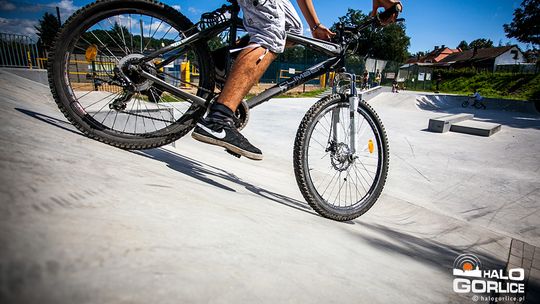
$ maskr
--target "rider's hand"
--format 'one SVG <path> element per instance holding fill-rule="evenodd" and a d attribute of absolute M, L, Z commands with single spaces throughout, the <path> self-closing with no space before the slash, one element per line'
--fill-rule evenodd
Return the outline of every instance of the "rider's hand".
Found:
<path fill-rule="evenodd" d="M 326 41 L 331 41 L 329 40 L 337 34 L 331 31 L 323 25 L 321 23 L 316 29 L 312 31 L 312 36 L 317 39 L 325 40 Z"/>
<path fill-rule="evenodd" d="M 397 10 L 398 8 L 398 12 L 400 12 L 403 10 L 403 6 L 401 2 L 397 0 L 373 0 L 373 9 L 371 13 L 371 16 L 375 17 L 377 14 L 377 10 L 382 7 L 386 10 L 394 6 L 394 5 L 398 5 Z M 386 25 L 395 22 L 399 14 L 399 13 L 394 13 L 388 18 L 384 20 L 380 20 L 382 25 Z"/>

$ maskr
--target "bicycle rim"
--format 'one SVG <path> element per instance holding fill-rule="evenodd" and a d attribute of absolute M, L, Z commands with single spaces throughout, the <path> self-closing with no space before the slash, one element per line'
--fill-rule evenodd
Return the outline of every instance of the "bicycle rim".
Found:
<path fill-rule="evenodd" d="M 67 48 L 63 74 L 69 101 L 77 114 L 93 128 L 115 136 L 130 138 L 152 138 L 178 132 L 174 126 L 192 107 L 191 103 L 164 91 L 152 82 L 135 76 L 130 79 L 136 87 L 136 92 L 127 92 L 125 86 L 119 83 L 114 71 L 116 68 L 126 74 L 130 71 L 122 70 L 130 61 L 134 61 L 155 50 L 185 37 L 185 33 L 175 20 L 163 17 L 159 12 L 131 8 L 126 0 L 126 7 L 103 12 L 92 16 L 74 32 Z M 205 88 L 204 79 L 200 77 L 188 78 L 185 69 L 198 69 L 204 63 L 199 49 L 192 47 L 187 47 L 174 56 L 178 58 L 172 67 L 156 68 L 160 60 L 151 62 L 144 68 L 148 72 L 173 85 L 199 95 L 208 95 L 211 91 Z M 190 72 L 190 77 L 198 74 Z M 166 57 L 174 54 L 168 53 Z"/>
<path fill-rule="evenodd" d="M 329 212 L 348 216 L 369 209 L 377 198 L 384 182 L 382 177 L 385 172 L 385 142 L 383 142 L 383 134 L 370 114 L 363 107 L 359 108 L 355 127 L 357 142 L 355 159 L 347 160 L 345 156 L 351 151 L 349 142 L 350 136 L 349 127 L 351 123 L 347 102 L 338 102 L 329 106 L 319 113 L 308 130 L 306 140 L 307 146 L 305 157 L 305 166 L 308 170 L 306 180 L 318 202 L 322 202 L 321 206 Z M 332 116 L 339 116 L 339 122 L 334 126 Z M 336 129 L 337 139 L 332 135 Z"/>

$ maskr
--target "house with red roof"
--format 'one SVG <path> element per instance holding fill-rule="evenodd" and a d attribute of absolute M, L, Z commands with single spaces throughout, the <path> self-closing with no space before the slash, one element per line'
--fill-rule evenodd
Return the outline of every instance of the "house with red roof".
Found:
<path fill-rule="evenodd" d="M 513 45 L 514 46 L 506 46 L 489 48 L 477 49 L 477 48 L 448 55 L 440 61 L 438 66 L 443 67 L 450 67 L 454 69 L 465 68 L 474 68 L 480 71 L 496 71 L 498 66 L 505 66 L 526 64 L 527 60 L 522 51 L 517 46 Z"/>
<path fill-rule="evenodd" d="M 407 61 L 406 64 L 423 63 L 437 63 L 441 61 L 448 56 L 457 53 L 461 52 L 461 49 L 453 49 L 449 48 L 444 45 L 440 46 L 435 46 L 434 50 L 430 52 L 424 56 L 417 58 L 412 58 Z"/>

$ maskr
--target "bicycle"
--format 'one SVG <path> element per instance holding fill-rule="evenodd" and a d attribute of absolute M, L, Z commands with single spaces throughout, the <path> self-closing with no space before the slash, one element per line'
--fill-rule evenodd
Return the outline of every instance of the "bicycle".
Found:
<path fill-rule="evenodd" d="M 477 109 L 482 109 L 486 110 L 487 108 L 485 104 L 481 101 L 477 101 L 475 98 L 471 106 Z M 468 96 L 466 100 L 462 102 L 461 106 L 464 108 L 467 108 L 470 104 L 470 100 L 474 98 Z"/>
<path fill-rule="evenodd" d="M 228 0 L 229 4 L 201 16 L 201 20 L 194 24 L 178 11 L 167 5 L 152 0 L 100 0 L 82 8 L 68 19 L 57 36 L 48 58 L 49 81 L 52 93 L 59 108 L 69 121 L 88 137 L 122 149 L 150 149 L 173 142 L 188 133 L 219 93 L 220 81 L 228 72 L 234 59 L 233 48 L 240 47 L 236 37 L 243 27 L 239 14 L 240 8 L 235 0 Z M 303 196 L 312 208 L 324 217 L 339 221 L 346 221 L 358 217 L 371 208 L 381 194 L 387 176 L 389 157 L 387 136 L 378 115 L 361 97 L 355 86 L 356 76 L 345 71 L 344 64 L 346 54 L 355 48 L 360 38 L 360 31 L 371 26 L 382 26 L 377 16 L 356 27 L 348 27 L 339 23 L 336 44 L 289 33 L 287 41 L 313 49 L 325 55 L 327 59 L 243 102 L 235 114 L 237 127 L 241 130 L 247 123 L 250 110 L 278 95 L 328 72 L 336 72 L 333 94 L 318 101 L 306 113 L 297 131 L 294 146 L 293 164 L 296 180 Z M 226 41 L 226 45 L 211 52 L 208 45 L 217 42 Z M 214 55 L 227 48 L 225 63 Z M 394 8 L 379 14 L 383 19 L 395 12 Z M 180 61 L 183 72 L 180 76 L 176 65 L 169 66 Z M 224 67 L 225 73 L 217 71 L 214 63 Z M 183 73 L 192 68 L 197 73 Z"/>

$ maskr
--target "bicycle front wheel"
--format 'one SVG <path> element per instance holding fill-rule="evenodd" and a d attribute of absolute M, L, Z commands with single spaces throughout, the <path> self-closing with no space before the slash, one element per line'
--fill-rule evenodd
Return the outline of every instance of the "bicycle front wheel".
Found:
<path fill-rule="evenodd" d="M 202 97 L 209 98 L 214 90 L 214 69 L 206 42 L 198 42 L 167 53 L 163 57 L 141 64 L 139 59 L 165 46 L 195 34 L 198 30 L 187 18 L 171 7 L 152 0 L 101 0 L 83 7 L 67 20 L 57 37 L 54 46 L 49 55 L 48 71 L 50 88 L 57 105 L 70 122 L 89 137 L 120 148 L 129 149 L 149 149 L 169 143 L 186 134 L 205 111 L 204 107 L 164 91 L 162 87 L 131 69 L 131 65 L 139 65 L 141 69 L 169 84 Z M 125 75 L 132 84 L 127 83 L 120 75 Z"/>
<path fill-rule="evenodd" d="M 297 133 L 294 148 L 294 167 L 296 179 L 302 194 L 306 200 L 314 210 L 324 217 L 339 221 L 346 221 L 359 217 L 370 209 L 380 196 L 386 180 L 389 161 L 389 152 L 386 134 L 383 126 L 374 110 L 364 102 L 360 102 L 354 127 L 356 140 L 355 154 L 350 145 L 350 133 L 352 121 L 350 117 L 348 100 L 341 95 L 331 95 L 317 102 L 306 114 L 302 121 Z"/>

